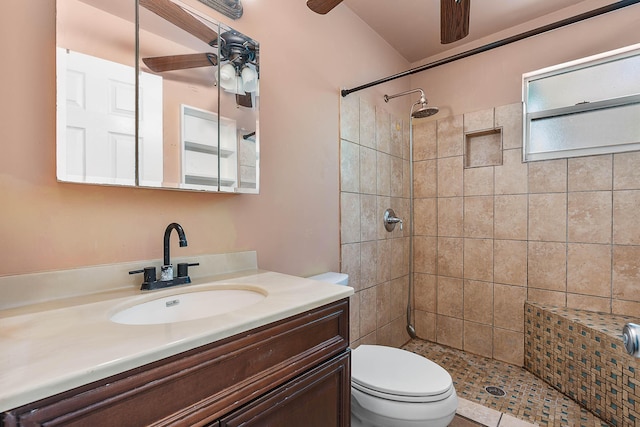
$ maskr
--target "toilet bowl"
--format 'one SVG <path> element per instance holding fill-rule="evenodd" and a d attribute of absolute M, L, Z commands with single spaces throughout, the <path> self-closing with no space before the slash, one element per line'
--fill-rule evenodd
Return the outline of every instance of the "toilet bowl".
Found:
<path fill-rule="evenodd" d="M 458 400 L 451 376 L 444 368 L 424 357 L 401 349 L 377 345 L 361 345 L 352 351 L 351 368 L 351 427 L 447 427 L 455 415 Z M 325 273 L 309 279 L 344 285 L 348 284 L 348 275 L 339 273 Z"/>
<path fill-rule="evenodd" d="M 352 351 L 351 411 L 352 427 L 393 427 L 416 426 L 447 427 L 455 415 L 458 401 L 451 377 L 446 370 L 435 363 L 419 355 L 400 349 L 376 345 L 362 345 Z"/>

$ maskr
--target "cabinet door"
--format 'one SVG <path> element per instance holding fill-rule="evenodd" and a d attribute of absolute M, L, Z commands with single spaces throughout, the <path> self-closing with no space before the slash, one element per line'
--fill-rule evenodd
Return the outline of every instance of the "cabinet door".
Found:
<path fill-rule="evenodd" d="M 252 402 L 220 420 L 220 427 L 286 427 L 290 426 L 323 427 L 339 426 L 346 427 L 350 426 L 350 350 L 346 352 L 279 387 L 256 401 Z"/>

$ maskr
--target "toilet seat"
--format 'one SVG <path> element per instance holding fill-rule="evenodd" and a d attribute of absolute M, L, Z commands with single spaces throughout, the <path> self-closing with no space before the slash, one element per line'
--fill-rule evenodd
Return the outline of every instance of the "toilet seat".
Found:
<path fill-rule="evenodd" d="M 369 395 L 388 400 L 403 402 L 433 402 L 446 399 L 454 393 L 453 381 L 448 372 L 437 364 L 419 355 L 400 349 L 376 345 L 362 345 L 352 351 L 352 387 Z"/>

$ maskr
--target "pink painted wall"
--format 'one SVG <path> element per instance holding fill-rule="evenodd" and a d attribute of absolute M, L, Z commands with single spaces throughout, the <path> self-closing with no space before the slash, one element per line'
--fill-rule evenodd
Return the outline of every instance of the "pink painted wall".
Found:
<path fill-rule="evenodd" d="M 322 17 L 309 11 L 303 1 L 279 0 L 244 0 L 245 16 L 234 22 L 210 10 L 210 15 L 261 41 L 261 191 L 259 195 L 206 194 L 57 183 L 55 174 L 55 0 L 5 0 L 0 5 L 0 52 L 3 66 L 0 75 L 0 147 L 0 275 L 6 275 L 162 257 L 162 234 L 168 222 L 181 222 L 189 240 L 188 248 L 171 247 L 173 256 L 257 250 L 260 267 L 302 276 L 339 268 L 339 88 L 352 87 L 408 68 L 408 64 L 343 5 Z M 408 81 L 398 81 L 385 86 L 388 92 L 408 89 Z M 189 0 L 196 9 L 207 10 L 205 5 Z M 382 88 L 369 91 L 380 97 Z"/>

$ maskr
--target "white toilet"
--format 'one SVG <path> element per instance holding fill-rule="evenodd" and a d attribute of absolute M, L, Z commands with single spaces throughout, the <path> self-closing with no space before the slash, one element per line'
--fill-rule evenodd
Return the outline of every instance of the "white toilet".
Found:
<path fill-rule="evenodd" d="M 352 353 L 351 396 L 351 426 L 356 427 L 447 427 L 455 415 L 458 400 L 452 379 L 448 372 L 437 364 L 419 355 L 400 349 L 376 345 L 359 345 Z M 327 282 L 346 285 L 349 280 L 347 274 L 325 273 L 309 278 Z"/>

